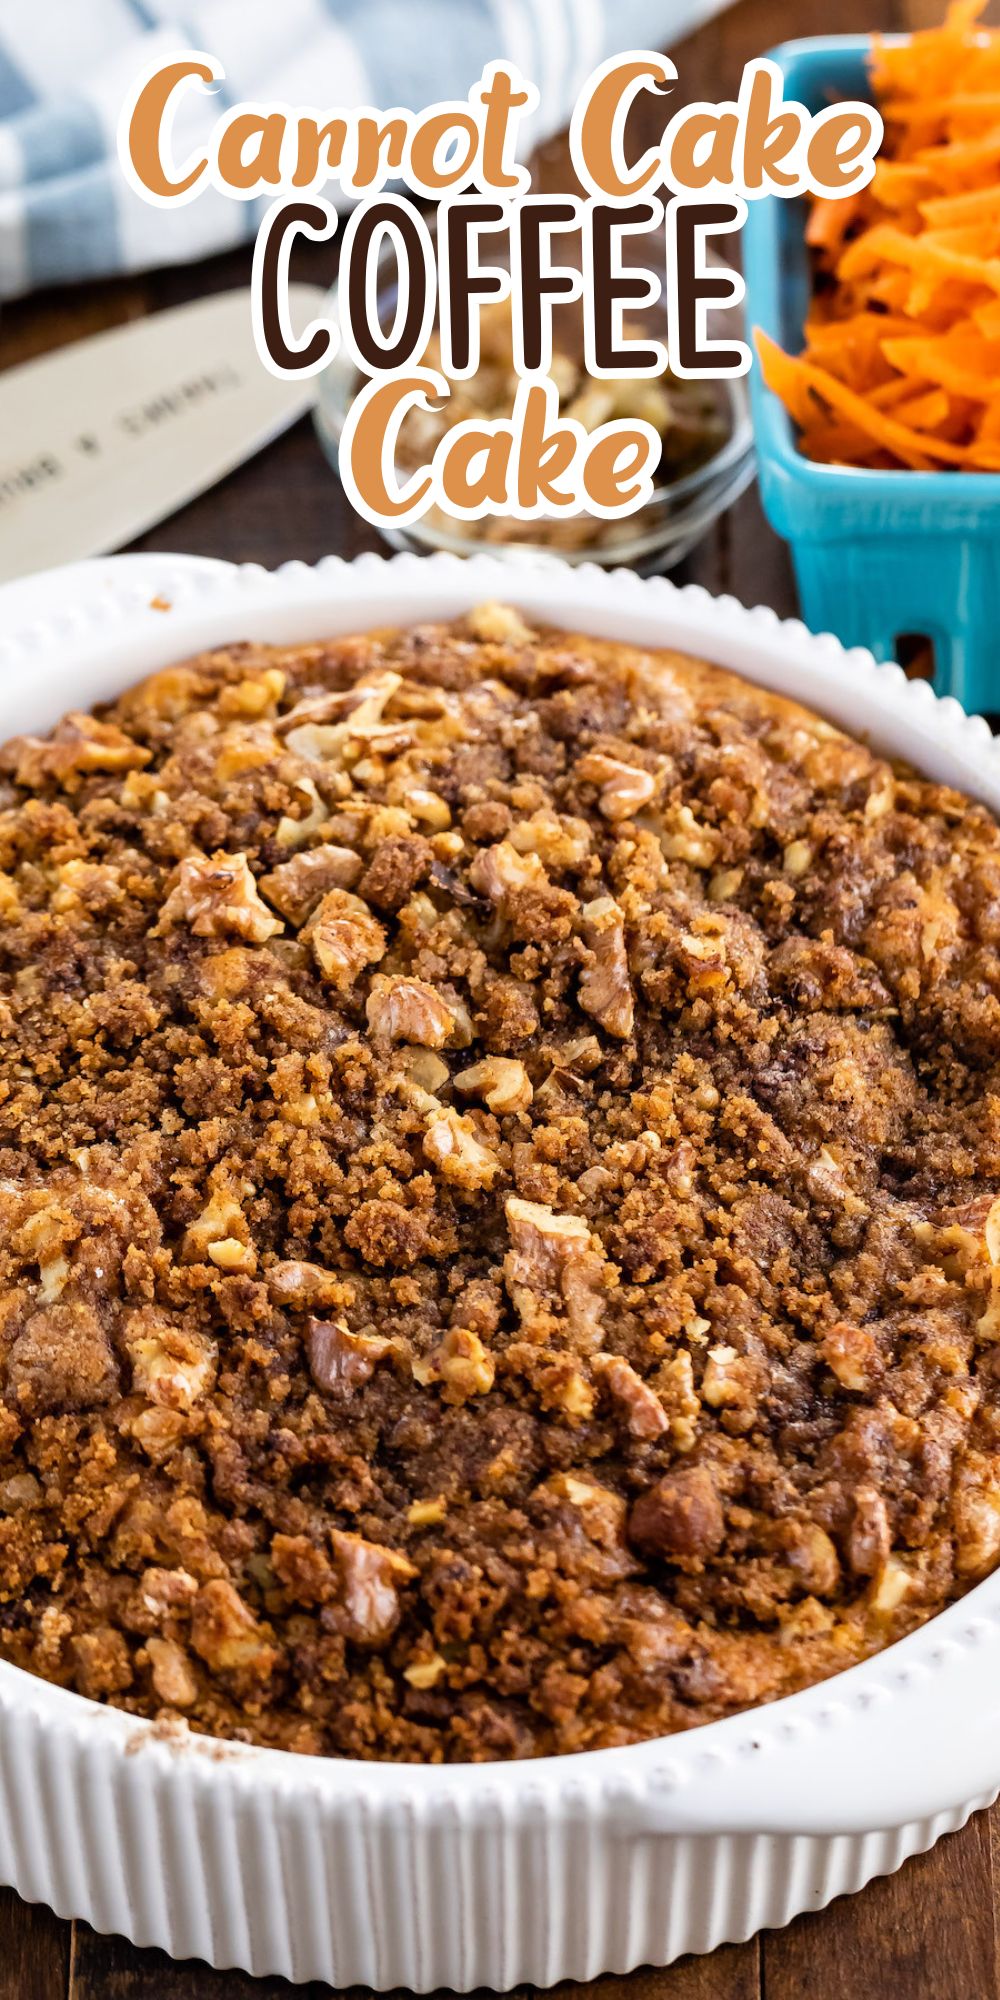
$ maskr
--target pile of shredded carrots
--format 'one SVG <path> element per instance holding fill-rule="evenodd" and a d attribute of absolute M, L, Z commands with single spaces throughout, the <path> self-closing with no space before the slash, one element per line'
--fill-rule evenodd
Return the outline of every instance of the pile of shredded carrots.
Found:
<path fill-rule="evenodd" d="M 801 450 L 816 461 L 871 468 L 1000 470 L 1000 33 L 977 26 L 986 0 L 952 0 L 944 25 L 893 47 L 876 41 L 870 74 L 887 133 L 872 183 L 859 195 L 814 201 L 806 235 L 816 260 L 816 286 L 802 356 L 790 357 L 760 331 L 756 338 L 765 381 L 786 405 L 799 430 Z"/>

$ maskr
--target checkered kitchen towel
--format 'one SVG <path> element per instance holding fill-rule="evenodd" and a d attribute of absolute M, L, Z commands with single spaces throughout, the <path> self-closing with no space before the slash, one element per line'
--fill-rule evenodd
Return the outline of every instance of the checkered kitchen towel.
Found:
<path fill-rule="evenodd" d="M 12 298 L 45 285 L 188 261 L 242 243 L 255 233 L 261 210 L 209 190 L 178 210 L 153 209 L 128 189 L 117 163 L 116 132 L 120 107 L 141 66 L 187 47 L 217 55 L 226 72 L 223 101 L 264 99 L 344 109 L 360 104 L 416 108 L 439 99 L 462 98 L 490 59 L 510 58 L 539 86 L 542 102 L 530 135 L 537 142 L 564 126 L 584 77 L 606 56 L 629 47 L 663 47 L 717 10 L 726 0 L 179 0 L 82 0 L 0 0 L 0 298 Z M 195 145 L 219 115 L 220 99 L 186 92 L 174 137 L 179 156 Z"/>

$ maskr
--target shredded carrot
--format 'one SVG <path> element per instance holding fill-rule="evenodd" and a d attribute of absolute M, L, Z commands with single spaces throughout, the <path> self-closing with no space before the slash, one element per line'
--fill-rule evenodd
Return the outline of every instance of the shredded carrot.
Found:
<path fill-rule="evenodd" d="M 839 413 L 909 464 L 922 459 L 926 470 L 928 461 L 938 458 L 945 465 L 966 466 L 977 462 L 983 469 L 1000 470 L 1000 448 L 975 443 L 958 445 L 910 429 L 873 407 L 870 400 L 850 390 L 832 374 L 803 359 L 785 356 L 765 335 L 758 335 L 758 346 L 766 382 L 787 400 L 792 401 L 793 381 L 798 381 L 798 406 L 806 405 L 810 391 L 814 393 L 820 405 Z"/>
<path fill-rule="evenodd" d="M 813 204 L 806 230 L 806 240 L 811 248 L 822 251 L 831 256 L 837 252 L 843 243 L 846 232 L 854 220 L 858 207 L 859 197 L 848 197 L 842 200 L 816 199 Z"/>
<path fill-rule="evenodd" d="M 908 103 L 904 100 L 883 100 L 880 108 L 887 122 L 895 121 L 911 125 L 969 119 L 975 121 L 987 117 L 995 119 L 1000 113 L 1000 93 L 992 92 L 978 96 L 974 93 L 921 99 Z"/>
<path fill-rule="evenodd" d="M 983 221 L 997 223 L 997 192 L 995 184 L 988 187 L 919 202 L 920 213 L 931 229 L 940 229 Z"/>
<path fill-rule="evenodd" d="M 819 462 L 866 466 L 1000 471 L 1000 32 L 979 25 L 986 0 L 951 0 L 944 24 L 897 43 L 875 39 L 871 62 L 872 87 L 887 124 L 887 140 L 871 183 L 860 195 L 814 201 L 806 233 L 818 277 L 800 358 L 790 357 L 759 332 L 756 339 L 765 381 L 787 406 L 798 428 L 802 453 Z"/>

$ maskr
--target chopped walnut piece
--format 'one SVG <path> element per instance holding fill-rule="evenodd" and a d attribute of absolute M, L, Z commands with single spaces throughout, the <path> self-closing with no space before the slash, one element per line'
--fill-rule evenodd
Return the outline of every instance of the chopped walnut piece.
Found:
<path fill-rule="evenodd" d="M 680 1453 L 686 1453 L 693 1448 L 696 1436 L 696 1428 L 701 1409 L 700 1400 L 694 1388 L 692 1357 L 686 1349 L 680 1349 L 675 1356 L 660 1365 L 654 1377 L 657 1395 L 668 1416 L 672 1442 Z"/>
<path fill-rule="evenodd" d="M 324 1322 L 312 1317 L 308 1325 L 306 1343 L 310 1372 L 316 1385 L 325 1392 L 340 1390 L 350 1394 L 370 1378 L 379 1362 L 391 1353 L 391 1341 L 385 1337 L 351 1333 L 341 1322 Z"/>
<path fill-rule="evenodd" d="M 442 1655 L 436 1653 L 414 1662 L 403 1670 L 403 1677 L 411 1686 L 422 1692 L 434 1687 L 447 1672 L 447 1663 Z"/>
<path fill-rule="evenodd" d="M 725 988 L 730 978 L 725 955 L 725 938 L 720 932 L 700 934 L 682 931 L 678 939 L 678 952 L 679 968 L 683 970 L 688 993 L 694 996 L 709 995 Z"/>
<path fill-rule="evenodd" d="M 833 1596 L 839 1586 L 841 1578 L 840 1564 L 835 1545 L 824 1529 L 812 1521 L 787 1523 L 787 1533 L 781 1544 L 786 1554 L 790 1566 L 804 1587 L 815 1596 Z"/>
<path fill-rule="evenodd" d="M 377 975 L 373 982 L 366 1008 L 369 1027 L 373 1033 L 395 1042 L 405 1042 L 436 1050 L 460 1038 L 461 1021 L 458 1009 L 427 981 L 416 978 Z"/>
<path fill-rule="evenodd" d="M 729 1345 L 719 1344 L 709 1349 L 701 1386 L 702 1400 L 713 1408 L 728 1408 L 746 1405 L 751 1398 L 753 1381 L 753 1364 Z"/>
<path fill-rule="evenodd" d="M 454 1079 L 456 1089 L 464 1093 L 475 1093 L 481 1096 L 490 1110 L 499 1116 L 526 1110 L 532 1102 L 532 1088 L 525 1065 L 515 1058 L 489 1057 L 457 1073 Z"/>
<path fill-rule="evenodd" d="M 252 1274 L 256 1269 L 256 1254 L 252 1246 L 234 1237 L 224 1237 L 211 1242 L 207 1247 L 208 1259 L 219 1268 L 228 1273 Z"/>
<path fill-rule="evenodd" d="M 683 804 L 673 808 L 665 818 L 660 844 L 667 859 L 682 861 L 697 869 L 709 869 L 713 867 L 720 848 L 720 835 L 715 828 L 699 824 L 689 805 Z"/>
<path fill-rule="evenodd" d="M 500 1171 L 500 1162 L 480 1140 L 470 1119 L 461 1115 L 450 1107 L 436 1105 L 435 1111 L 429 1115 L 422 1143 L 424 1155 L 432 1165 L 438 1168 L 446 1179 L 469 1191 L 490 1187 Z"/>
<path fill-rule="evenodd" d="M 1000 1285 L 994 1277 L 986 1309 L 977 1321 L 976 1330 L 978 1340 L 984 1343 L 1000 1342 Z"/>
<path fill-rule="evenodd" d="M 414 1094 L 422 1092 L 428 1097 L 435 1097 L 448 1082 L 450 1074 L 447 1064 L 431 1049 L 414 1046 L 405 1050 L 400 1059 L 404 1074 L 417 1102 L 422 1102 Z"/>
<path fill-rule="evenodd" d="M 150 762 L 152 753 L 117 727 L 85 713 L 71 712 L 62 720 L 48 739 L 29 736 L 14 739 L 3 748 L 3 768 L 13 769 L 17 784 L 36 788 L 51 779 L 60 785 L 98 771 L 111 773 L 141 768 Z"/>
<path fill-rule="evenodd" d="M 277 1663 L 278 1655 L 266 1627 L 260 1623 L 228 1580 L 214 1578 L 201 1587 L 193 1605 L 191 1619 L 191 1645 L 213 1672 L 242 1672 L 267 1680 Z"/>
<path fill-rule="evenodd" d="M 156 1566 L 145 1569 L 140 1580 L 140 1595 L 144 1611 L 158 1622 L 171 1617 L 187 1615 L 199 1588 L 195 1578 L 182 1569 L 169 1570 Z"/>
<path fill-rule="evenodd" d="M 248 772 L 262 769 L 277 762 L 280 756 L 280 746 L 269 724 L 231 724 L 225 731 L 214 766 L 214 778 L 217 786 L 224 788 Z"/>
<path fill-rule="evenodd" d="M 843 1165 L 827 1147 L 823 1147 L 815 1159 L 810 1162 L 806 1170 L 806 1180 L 811 1196 L 818 1202 L 840 1207 L 846 1214 L 861 1214 L 866 1205 L 862 1198 L 856 1195 L 847 1182 Z"/>
<path fill-rule="evenodd" d="M 468 614 L 468 625 L 474 637 L 480 640 L 500 643 L 529 644 L 534 635 L 519 613 L 508 605 L 495 601 L 487 601 L 477 607 Z"/>
<path fill-rule="evenodd" d="M 403 803 L 414 818 L 438 832 L 447 830 L 451 825 L 451 811 L 445 800 L 435 791 L 422 787 L 412 787 L 403 794 Z"/>
<path fill-rule="evenodd" d="M 958 1488 L 954 1499 L 956 1569 L 963 1578 L 977 1579 L 993 1570 L 1000 1555 L 1000 1481 L 993 1466 L 985 1459 L 970 1466 L 968 1476 Z"/>
<path fill-rule="evenodd" d="M 446 1332 L 440 1342 L 426 1356 L 414 1359 L 411 1365 L 414 1379 L 422 1386 L 442 1383 L 445 1402 L 461 1404 L 475 1396 L 488 1393 L 494 1382 L 495 1364 L 479 1337 L 467 1328 L 455 1326 Z"/>
<path fill-rule="evenodd" d="M 557 1532 L 564 1536 L 567 1526 L 577 1548 L 585 1548 L 584 1563 L 587 1574 L 602 1583 L 611 1583 L 636 1575 L 642 1567 L 626 1540 L 627 1502 L 622 1495 L 601 1484 L 587 1471 L 571 1471 L 552 1474 L 538 1490 L 538 1498 L 553 1499 L 559 1504 Z"/>
<path fill-rule="evenodd" d="M 561 1472 L 553 1475 L 546 1481 L 546 1489 L 560 1499 L 567 1501 L 582 1516 L 588 1535 L 610 1546 L 623 1544 L 628 1505 L 624 1498 L 586 1476 Z"/>
<path fill-rule="evenodd" d="M 554 1300 L 565 1313 L 575 1345 L 585 1352 L 600 1345 L 606 1261 L 584 1218 L 554 1212 L 550 1206 L 511 1195 L 504 1205 L 512 1245 L 504 1260 L 504 1278 L 527 1336 L 546 1339 L 547 1301 Z"/>
<path fill-rule="evenodd" d="M 387 703 L 402 684 L 402 676 L 390 670 L 379 670 L 340 690 L 327 690 L 303 697 L 279 719 L 279 733 L 289 734 L 304 722 L 319 723 L 353 721 L 362 725 L 380 722 Z"/>
<path fill-rule="evenodd" d="M 151 721 L 176 722 L 202 702 L 211 689 L 209 679 L 193 665 L 174 665 L 151 674 L 120 696 L 117 705 L 118 713 L 130 721 L 145 724 Z"/>
<path fill-rule="evenodd" d="M 533 1379 L 543 1407 L 560 1411 L 562 1415 L 575 1422 L 586 1422 L 592 1417 L 594 1409 L 594 1389 L 573 1354 L 556 1352 L 545 1356 Z"/>
<path fill-rule="evenodd" d="M 511 841 L 504 840 L 477 852 L 469 871 L 469 879 L 492 903 L 503 906 L 511 897 L 522 891 L 548 887 L 548 876 L 537 853 L 520 854 Z"/>
<path fill-rule="evenodd" d="M 292 923 L 299 926 L 305 923 L 327 892 L 333 889 L 350 890 L 355 886 L 363 870 L 363 859 L 351 849 L 326 843 L 296 854 L 260 879 L 260 888 L 269 901 Z"/>
<path fill-rule="evenodd" d="M 379 747 L 389 754 L 405 748 L 413 741 L 411 730 L 381 723 L 384 709 L 401 682 L 399 674 L 386 670 L 374 674 L 367 680 L 358 681 L 352 688 L 301 702 L 288 714 L 280 719 L 276 728 L 285 735 L 289 750 L 305 759 L 320 762 L 338 758 L 350 743 L 358 742 Z"/>
<path fill-rule="evenodd" d="M 799 878 L 807 874 L 813 859 L 813 851 L 811 845 L 802 839 L 786 844 L 783 855 L 783 868 L 785 873 L 795 879 Z"/>
<path fill-rule="evenodd" d="M 33 1473 L 12 1473 L 0 1481 L 0 1515 L 16 1514 L 39 1506 L 43 1499 L 42 1487 Z"/>
<path fill-rule="evenodd" d="M 408 837 L 412 832 L 412 822 L 409 814 L 397 805 L 371 805 L 365 817 L 364 834 L 364 845 L 369 852 L 375 851 L 381 841 Z M 357 783 L 366 782 L 360 765 L 355 768 L 354 777 Z M 378 777 L 374 781 L 380 783 L 382 778 Z"/>
<path fill-rule="evenodd" d="M 655 1392 L 623 1357 L 597 1354 L 592 1364 L 593 1371 L 603 1382 L 613 1402 L 622 1410 L 628 1431 L 635 1437 L 648 1440 L 660 1435 L 669 1428 L 669 1420 Z"/>
<path fill-rule="evenodd" d="M 16 884 L 10 875 L 0 869 L 0 920 L 6 923 L 21 919 L 23 913 L 21 901 Z"/>
<path fill-rule="evenodd" d="M 78 1633 L 69 1642 L 74 1663 L 76 1688 L 93 1701 L 108 1699 L 129 1689 L 133 1681 L 132 1659 L 128 1645 L 122 1633 L 111 1626 L 102 1625 L 94 1629 Z"/>
<path fill-rule="evenodd" d="M 851 1391 L 863 1393 L 870 1387 L 876 1358 L 876 1349 L 874 1337 L 870 1329 L 853 1325 L 844 1321 L 839 1321 L 824 1333 L 822 1344 L 823 1358 L 843 1387 Z"/>
<path fill-rule="evenodd" d="M 219 698 L 219 709 L 222 716 L 258 719 L 273 709 L 284 693 L 287 678 L 280 669 L 270 668 L 258 675 L 248 677 L 236 684 L 222 689 Z"/>
<path fill-rule="evenodd" d="M 346 991 L 368 965 L 380 962 L 387 948 L 386 932 L 362 899 L 342 889 L 333 889 L 323 897 L 304 934 L 308 938 L 323 975 L 340 991 Z"/>
<path fill-rule="evenodd" d="M 991 1203 L 984 1224 L 984 1242 L 991 1264 L 1000 1267 L 1000 1198 Z"/>
<path fill-rule="evenodd" d="M 625 938 L 624 919 L 620 908 L 611 896 L 601 896 L 584 905 L 581 911 L 581 933 L 591 958 L 579 977 L 579 1001 L 584 1011 L 594 1017 L 611 1034 L 625 1040 L 631 1035 L 634 1023 L 634 1006 Z"/>
<path fill-rule="evenodd" d="M 296 848 L 304 846 L 323 829 L 330 817 L 329 809 L 321 797 L 313 780 L 305 775 L 295 779 L 294 790 L 305 800 L 307 809 L 300 818 L 286 813 L 279 818 L 275 837 L 280 848 Z"/>
<path fill-rule="evenodd" d="M 599 808 L 604 817 L 614 822 L 626 820 L 649 804 L 656 792 L 656 779 L 650 772 L 609 755 L 592 750 L 576 763 L 574 776 L 579 779 L 597 786 L 599 791 Z"/>
<path fill-rule="evenodd" d="M 304 1310 L 336 1304 L 341 1296 L 342 1282 L 335 1274 L 316 1264 L 298 1260 L 282 1260 L 270 1266 L 263 1275 L 271 1298 L 275 1304 L 295 1310 Z"/>
<path fill-rule="evenodd" d="M 150 1405 L 138 1413 L 128 1425 L 129 1434 L 150 1459 L 157 1464 L 165 1462 L 180 1447 L 185 1437 L 187 1428 L 185 1412 L 159 1405 Z"/>
<path fill-rule="evenodd" d="M 217 1350 L 214 1342 L 201 1332 L 190 1328 L 155 1307 L 141 1307 L 129 1313 L 124 1320 L 123 1337 L 131 1361 L 133 1390 L 153 1403 L 186 1411 L 207 1392 L 214 1378 Z"/>
<path fill-rule="evenodd" d="M 109 866 L 73 859 L 60 865 L 57 871 L 58 885 L 53 892 L 50 907 L 55 914 L 69 914 L 81 921 L 85 913 L 94 917 L 123 903 L 123 893 L 119 871 Z"/>
<path fill-rule="evenodd" d="M 591 1075 L 603 1059 L 603 1050 L 597 1037 L 592 1034 L 572 1039 L 552 1054 L 552 1069 L 549 1076 L 540 1087 L 536 1095 L 541 1096 L 544 1091 L 551 1095 L 550 1086 L 573 1081 Z"/>
<path fill-rule="evenodd" d="M 685 1466 L 668 1473 L 635 1501 L 629 1517 L 628 1538 L 643 1552 L 683 1563 L 690 1560 L 699 1561 L 716 1553 L 725 1538 L 725 1522 L 720 1498 L 708 1466 Z"/>
<path fill-rule="evenodd" d="M 179 865 L 177 882 L 163 906 L 153 935 L 160 935 L 174 923 L 185 923 L 196 936 L 216 937 L 233 934 L 258 945 L 285 928 L 261 900 L 246 855 L 217 852 L 210 857 L 197 853 L 186 857 Z"/>
<path fill-rule="evenodd" d="M 153 1687 L 158 1699 L 169 1707 L 181 1709 L 189 1707 L 198 1699 L 198 1683 L 189 1658 L 177 1641 L 153 1636 L 146 1641 L 146 1651 L 149 1657 Z"/>
<path fill-rule="evenodd" d="M 526 819 L 516 821 L 509 831 L 509 842 L 520 855 L 535 855 L 548 867 L 565 870 L 579 869 L 591 853 L 591 833 L 586 821 L 543 808 L 534 812 Z"/>
<path fill-rule="evenodd" d="M 913 1578 L 905 1563 L 896 1557 L 890 1556 L 876 1575 L 870 1597 L 871 1609 L 879 1616 L 887 1617 L 897 1610 L 912 1588 Z"/>
<path fill-rule="evenodd" d="M 708 894 L 711 902 L 730 902 L 738 895 L 744 877 L 744 870 L 740 868 L 718 870 L 712 874 L 708 888 Z"/>
<path fill-rule="evenodd" d="M 399 1622 L 402 1610 L 398 1589 L 418 1575 L 415 1566 L 399 1553 L 379 1544 L 370 1542 L 355 1533 L 331 1530 L 330 1541 L 338 1571 L 345 1635 L 359 1645 L 378 1648 L 391 1636 Z"/>
<path fill-rule="evenodd" d="M 855 1486 L 851 1494 L 851 1518 L 846 1537 L 845 1552 L 849 1568 L 856 1576 L 871 1576 L 876 1574 L 887 1560 L 892 1544 L 892 1527 L 886 1502 L 881 1492 L 871 1482 L 863 1481 Z"/>
<path fill-rule="evenodd" d="M 365 674 L 339 696 L 344 723 L 355 736 L 362 736 L 380 724 L 392 697 L 402 686 L 402 675 L 385 666 L 372 674 Z"/>
<path fill-rule="evenodd" d="M 58 1254 L 39 1263 L 39 1299 L 44 1304 L 51 1304 L 60 1297 L 70 1279 L 71 1267 L 65 1256 Z"/>
<path fill-rule="evenodd" d="M 287 738 L 292 732 L 305 725 L 322 725 L 341 722 L 353 712 L 363 707 L 370 698 L 371 683 L 367 680 L 343 689 L 325 689 L 305 693 L 277 718 L 276 730 L 279 735 Z M 383 700 L 376 719 L 380 718 Z M 398 675 L 395 679 L 397 687 L 399 683 Z"/>
<path fill-rule="evenodd" d="M 212 1247 L 220 1244 L 234 1242 L 238 1245 L 249 1245 L 248 1227 L 241 1205 L 234 1192 L 223 1184 L 212 1189 L 207 1203 L 197 1218 L 186 1228 L 181 1245 L 180 1254 L 182 1261 L 189 1263 L 210 1260 Z"/>

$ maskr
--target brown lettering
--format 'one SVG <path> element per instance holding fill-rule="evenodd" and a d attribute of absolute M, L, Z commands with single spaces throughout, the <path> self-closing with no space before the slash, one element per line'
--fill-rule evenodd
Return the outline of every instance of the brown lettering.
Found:
<path fill-rule="evenodd" d="M 614 333 L 616 303 L 644 303 L 649 295 L 645 274 L 615 272 L 612 252 L 617 232 L 629 228 L 644 228 L 654 223 L 661 209 L 649 200 L 620 208 L 597 206 L 592 213 L 592 252 L 595 361 L 598 367 L 606 371 L 638 369 L 655 370 L 659 359 L 656 350 L 634 343 L 615 345 Z"/>
<path fill-rule="evenodd" d="M 329 353 L 332 337 L 328 328 L 317 326 L 306 343 L 294 347 L 285 337 L 281 289 L 287 278 L 287 260 L 290 238 L 299 230 L 319 240 L 332 233 L 337 221 L 321 203 L 297 201 L 284 204 L 271 215 L 262 233 L 254 268 L 254 285 L 259 284 L 258 316 L 265 344 L 272 361 L 283 373 L 297 373 L 316 367 Z"/>
<path fill-rule="evenodd" d="M 355 211 L 351 232 L 345 242 L 346 280 L 350 324 L 356 350 L 365 367 L 375 372 L 401 368 L 413 360 L 423 326 L 431 278 L 425 263 L 424 240 L 414 213 L 405 204 L 384 198 L 367 203 Z M 376 319 L 373 326 L 369 313 L 369 301 L 375 290 L 369 282 L 369 269 L 374 245 L 389 225 L 402 241 L 402 260 L 399 267 L 399 287 L 406 300 L 401 325 L 387 344 Z M 346 282 L 342 265 L 341 282 Z"/>
<path fill-rule="evenodd" d="M 497 272 L 470 269 L 470 236 L 472 232 L 501 228 L 505 221 L 506 213 L 503 203 L 480 200 L 461 200 L 447 208 L 444 228 L 450 329 L 451 367 L 460 374 L 469 367 L 471 347 L 471 325 L 470 302 L 472 298 L 497 298 L 503 294 L 504 280 Z"/>

